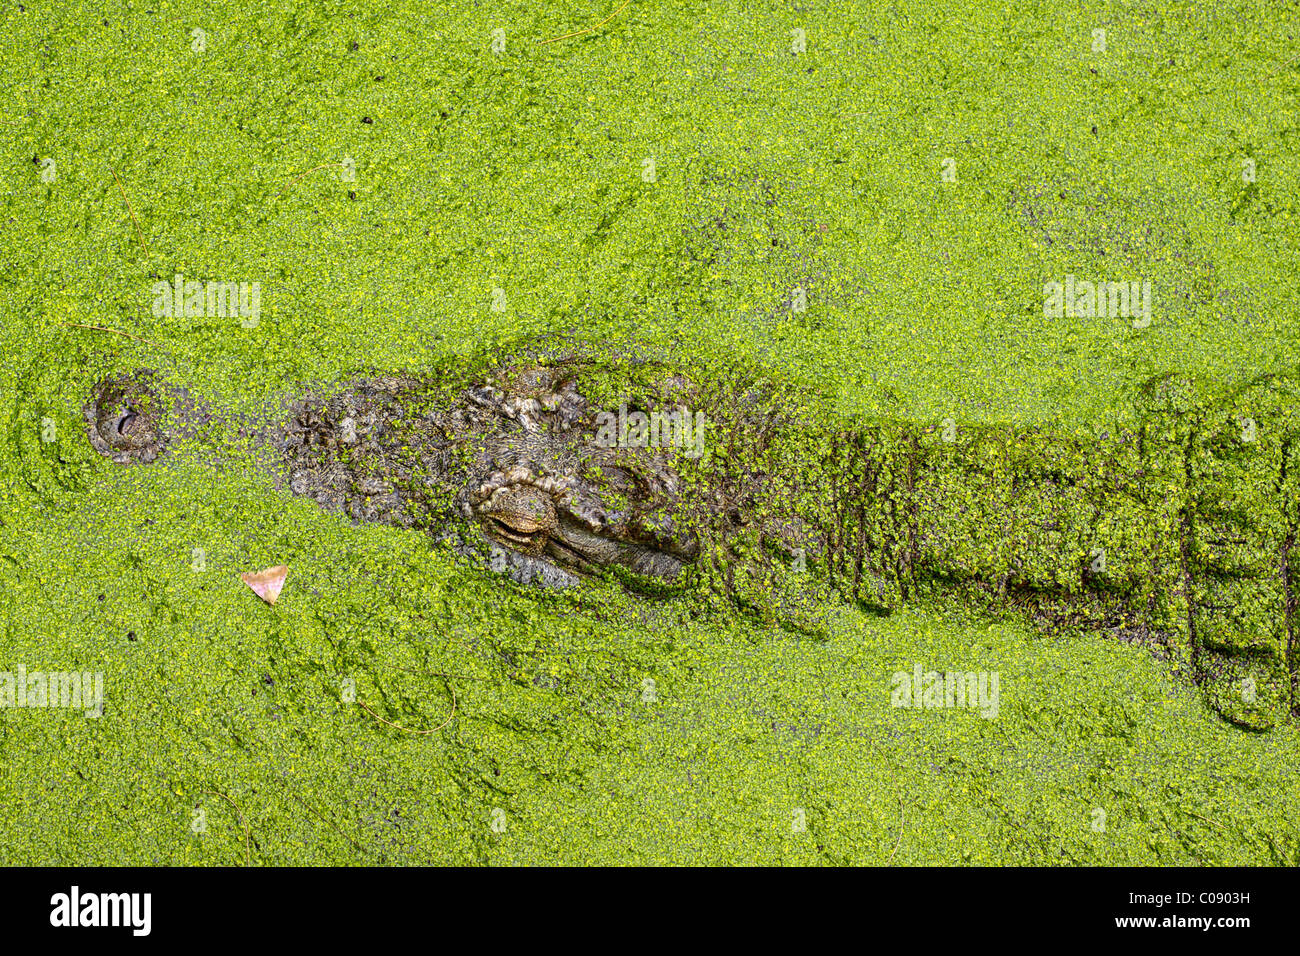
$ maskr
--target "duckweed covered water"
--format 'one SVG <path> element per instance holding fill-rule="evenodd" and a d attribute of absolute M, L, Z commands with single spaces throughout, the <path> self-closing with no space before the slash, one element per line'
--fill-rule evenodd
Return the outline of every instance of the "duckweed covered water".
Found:
<path fill-rule="evenodd" d="M 580 593 L 539 594 L 466 567 L 418 533 L 350 525 L 272 487 L 232 432 L 223 461 L 184 446 L 158 466 L 116 468 L 85 442 L 80 405 L 99 378 L 148 365 L 228 412 L 247 412 L 364 369 L 419 369 L 535 331 L 568 328 L 594 340 L 682 346 L 821 390 L 845 412 L 934 421 L 1105 429 L 1143 381 L 1172 370 L 1226 385 L 1296 368 L 1296 90 L 1293 37 L 1273 5 L 926 10 L 839 4 L 635 3 L 595 34 L 539 46 L 611 13 L 600 7 L 252 4 L 133 3 L 105 8 L 28 3 L 1 12 L 6 156 L 0 487 L 0 670 L 104 672 L 104 716 L 57 709 L 0 709 L 0 821 L 4 863 L 364 863 L 703 862 L 1297 864 L 1296 724 L 1252 735 L 1214 718 L 1184 678 L 1140 648 L 1097 637 L 1047 636 L 941 603 L 875 618 L 844 609 L 824 642 L 596 584 Z M 1152 282 L 1152 322 L 1043 314 L 1043 284 L 1070 276 Z M 999 712 L 891 707 L 893 674 L 922 670 L 998 673 Z M 175 278 L 261 284 L 259 316 L 154 315 L 154 285 Z M 292 570 L 278 604 L 260 604 L 237 574 L 284 562 Z"/>

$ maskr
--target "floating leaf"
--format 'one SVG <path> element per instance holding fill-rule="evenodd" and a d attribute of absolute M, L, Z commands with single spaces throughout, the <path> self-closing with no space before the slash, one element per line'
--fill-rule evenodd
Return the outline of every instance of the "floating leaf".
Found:
<path fill-rule="evenodd" d="M 270 605 L 274 605 L 283 587 L 288 571 L 287 565 L 277 565 L 258 572 L 243 572 L 240 576 L 242 581 Z"/>

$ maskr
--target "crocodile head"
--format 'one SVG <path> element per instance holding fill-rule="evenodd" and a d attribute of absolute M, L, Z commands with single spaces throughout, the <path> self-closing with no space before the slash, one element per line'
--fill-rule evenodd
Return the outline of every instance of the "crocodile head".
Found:
<path fill-rule="evenodd" d="M 278 485 L 353 519 L 422 530 L 464 552 L 481 555 L 487 542 L 496 570 L 503 555 L 513 577 L 558 585 L 575 584 L 578 576 L 611 569 L 660 583 L 673 582 L 700 556 L 703 526 L 717 515 L 731 515 L 741 497 L 707 484 L 697 469 L 704 438 L 699 386 L 657 361 L 590 354 L 524 352 L 500 361 L 489 369 L 433 376 L 381 375 L 359 378 L 326 393 L 307 392 L 266 435 Z M 152 374 L 146 372 L 100 381 L 84 409 L 91 445 L 118 464 L 154 461 L 168 439 L 203 433 L 213 414 L 184 395 L 160 404 Z M 250 441 L 262 448 L 263 432 L 248 428 Z"/>

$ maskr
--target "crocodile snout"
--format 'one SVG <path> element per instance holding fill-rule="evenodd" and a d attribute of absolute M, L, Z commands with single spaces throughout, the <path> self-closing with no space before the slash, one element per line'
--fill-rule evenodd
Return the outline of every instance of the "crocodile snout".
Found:
<path fill-rule="evenodd" d="M 156 416 L 157 400 L 148 380 L 148 372 L 140 372 L 133 375 L 106 379 L 97 384 L 82 411 L 90 442 L 97 452 L 120 464 L 133 462 L 148 463 L 155 460 L 164 445 Z"/>

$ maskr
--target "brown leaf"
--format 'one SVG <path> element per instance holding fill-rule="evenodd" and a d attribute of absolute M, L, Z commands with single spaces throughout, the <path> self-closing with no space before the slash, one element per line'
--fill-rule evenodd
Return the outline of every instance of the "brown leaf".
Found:
<path fill-rule="evenodd" d="M 287 565 L 277 565 L 258 572 L 243 572 L 240 576 L 242 581 L 270 605 L 274 605 L 283 587 L 288 571 Z"/>

